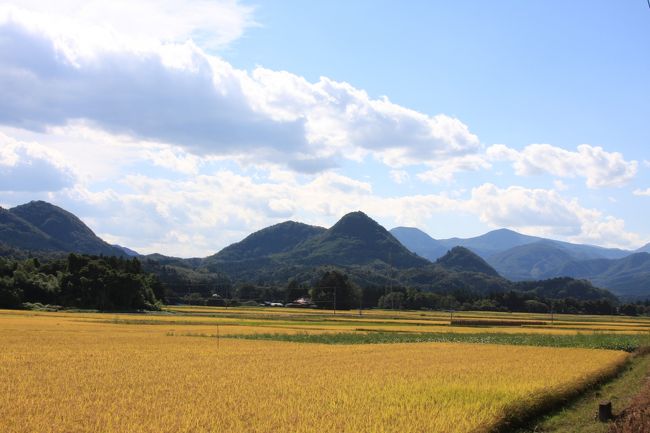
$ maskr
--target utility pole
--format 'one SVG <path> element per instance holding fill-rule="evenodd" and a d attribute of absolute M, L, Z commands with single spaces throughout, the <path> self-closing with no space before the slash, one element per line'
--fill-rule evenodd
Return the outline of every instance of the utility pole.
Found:
<path fill-rule="evenodd" d="M 363 295 L 363 291 L 361 288 L 359 291 L 359 316 L 362 316 L 362 307 Z"/>

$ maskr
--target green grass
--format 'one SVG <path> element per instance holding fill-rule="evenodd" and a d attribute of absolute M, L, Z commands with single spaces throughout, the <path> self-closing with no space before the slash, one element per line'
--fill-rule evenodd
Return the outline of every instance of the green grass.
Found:
<path fill-rule="evenodd" d="M 389 332 L 356 332 L 358 333 L 296 334 L 277 334 L 224 335 L 223 338 L 284 341 L 300 343 L 333 344 L 373 344 L 438 342 L 461 343 L 518 345 L 556 347 L 571 347 L 595 349 L 620 350 L 631 352 L 642 346 L 650 345 L 650 335 L 632 335 L 597 333 L 569 335 L 479 333 L 475 334 L 455 333 L 411 333 Z"/>
<path fill-rule="evenodd" d="M 611 380 L 587 392 L 577 399 L 560 409 L 530 423 L 527 427 L 519 429 L 516 433 L 534 433 L 538 432 L 561 433 L 609 433 L 609 423 L 602 423 L 596 420 L 598 404 L 602 401 L 612 401 L 614 416 L 621 413 L 631 402 L 634 397 L 641 389 L 645 382 L 645 378 L 650 374 L 650 354 L 646 353 L 645 355 L 633 356 L 623 369 Z"/>

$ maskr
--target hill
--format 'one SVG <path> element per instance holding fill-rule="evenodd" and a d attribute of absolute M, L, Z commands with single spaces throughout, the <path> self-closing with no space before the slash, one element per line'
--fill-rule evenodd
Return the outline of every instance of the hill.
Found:
<path fill-rule="evenodd" d="M 567 263 L 556 271 L 556 274 L 570 277 L 587 279 L 599 287 L 605 288 L 626 299 L 647 299 L 650 295 L 650 253 L 637 253 L 620 259 L 613 260 L 607 259 L 599 259 L 583 261 L 575 261 Z"/>
<path fill-rule="evenodd" d="M 112 244 L 113 247 L 118 249 L 125 253 L 128 256 L 132 257 L 136 257 L 141 256 L 141 254 L 129 248 L 116 244 Z"/>
<path fill-rule="evenodd" d="M 365 265 L 380 262 L 396 268 L 405 268 L 430 265 L 432 263 L 418 256 L 407 249 L 392 235 L 382 226 L 362 212 L 353 212 L 344 216 L 332 227 L 321 234 L 310 239 L 285 255 L 283 259 L 302 264 L 315 265 L 338 265 L 342 266 Z"/>
<path fill-rule="evenodd" d="M 7 210 L 0 208 L 0 240 L 6 247 L 33 252 L 56 252 L 65 253 L 72 252 L 99 255 L 114 256 L 123 256 L 127 254 L 123 251 L 110 245 L 95 235 L 81 220 L 71 213 L 44 201 L 34 201 Z"/>
<path fill-rule="evenodd" d="M 337 268 L 347 273 L 352 281 L 364 289 L 367 297 L 371 293 L 381 296 L 387 288 L 411 288 L 441 292 L 470 292 L 486 294 L 513 290 L 513 284 L 499 275 L 488 263 L 467 248 L 452 248 L 434 263 L 410 251 L 382 226 L 362 212 L 353 212 L 344 216 L 329 229 L 288 221 L 261 230 L 205 259 L 199 258 L 185 259 L 154 254 L 140 257 L 145 269 L 158 275 L 171 291 L 170 296 L 187 295 L 191 292 L 211 293 L 216 289 L 236 292 L 247 285 L 265 286 L 270 292 L 286 286 L 290 280 L 302 287 L 310 287 L 326 269 Z M 18 206 L 9 210 L 0 208 L 0 256 L 24 258 L 34 255 L 45 258 L 56 259 L 70 252 L 103 255 L 127 256 L 138 253 L 123 247 L 109 245 L 97 236 L 75 215 L 49 203 L 40 201 Z M 521 242 L 521 235 L 507 231 L 497 231 L 477 241 L 476 245 L 486 244 L 499 238 L 511 243 Z M 411 234 L 411 244 L 437 242 L 416 229 L 403 228 L 394 230 L 396 234 Z M 565 281 L 552 286 L 557 288 L 566 286 Z"/>
<path fill-rule="evenodd" d="M 0 208 L 0 239 L 7 247 L 11 247 L 19 249 L 31 250 L 54 251 L 62 247 L 53 238 L 35 226 L 4 208 Z"/>
<path fill-rule="evenodd" d="M 498 272 L 479 256 L 468 249 L 463 247 L 454 247 L 435 262 L 445 269 L 462 272 L 474 272 L 486 274 L 492 276 L 499 276 Z"/>
<path fill-rule="evenodd" d="M 72 213 L 44 201 L 32 201 L 32 202 L 12 208 L 9 212 L 36 227 L 54 240 L 60 246 L 59 250 L 100 255 L 125 255 L 122 251 L 110 245 L 95 235 L 93 231 Z"/>
<path fill-rule="evenodd" d="M 577 257 L 555 243 L 546 241 L 539 241 L 534 243 L 518 246 L 496 254 L 488 258 L 488 262 L 502 275 L 512 280 L 534 280 L 546 278 L 550 276 L 558 276 L 557 270 L 566 264 L 577 259 Z"/>
<path fill-rule="evenodd" d="M 223 249 L 215 255 L 206 258 L 206 262 L 217 261 L 236 261 L 262 258 L 274 254 L 283 253 L 291 250 L 301 243 L 317 235 L 324 233 L 327 229 L 320 227 L 314 226 L 292 221 L 287 221 L 263 229 L 253 233 L 241 241 L 233 244 Z"/>

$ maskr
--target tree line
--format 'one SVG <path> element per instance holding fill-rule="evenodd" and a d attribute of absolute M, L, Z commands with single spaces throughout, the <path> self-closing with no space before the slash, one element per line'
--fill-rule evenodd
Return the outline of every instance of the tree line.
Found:
<path fill-rule="evenodd" d="M 19 259 L 0 258 L 0 308 L 20 308 L 31 303 L 49 304 L 70 308 L 94 309 L 103 311 L 159 309 L 163 302 L 203 305 L 256 305 L 268 301 L 287 304 L 301 298 L 310 299 L 310 305 L 325 309 L 382 308 L 386 309 L 470 310 L 548 313 L 650 315 L 650 301 L 622 304 L 609 293 L 593 288 L 589 282 L 567 278 L 559 278 L 535 282 L 513 283 L 512 289 L 483 293 L 456 287 L 449 290 L 432 291 L 398 285 L 369 285 L 362 287 L 354 283 L 348 274 L 338 268 L 321 268 L 314 271 L 313 278 L 308 282 L 291 279 L 285 285 L 243 282 L 232 284 L 225 275 L 201 274 L 188 270 L 163 266 L 144 269 L 138 258 L 107 257 L 70 254 L 66 257 L 40 262 L 37 258 Z"/>
<path fill-rule="evenodd" d="M 616 315 L 650 315 L 650 301 L 622 304 L 608 292 L 596 289 L 587 281 L 568 278 L 558 278 L 541 281 L 514 282 L 512 289 L 481 294 L 471 290 L 454 288 L 448 291 L 428 291 L 402 286 L 388 287 L 380 285 L 361 287 L 353 283 L 347 274 L 337 269 L 321 269 L 317 277 L 310 284 L 300 283 L 291 279 L 286 286 L 246 283 L 240 283 L 226 289 L 207 292 L 192 292 L 178 299 L 182 302 L 207 305 L 240 305 L 244 303 L 251 305 L 265 301 L 272 301 L 286 304 L 305 297 L 309 298 L 312 304 L 319 308 L 330 309 L 334 308 L 342 310 L 360 308 L 370 308 L 424 310 L 457 310 L 550 313 Z"/>
<path fill-rule="evenodd" d="M 102 310 L 151 310 L 160 308 L 160 301 L 164 295 L 163 287 L 155 275 L 143 271 L 140 261 L 136 258 L 108 257 L 70 254 L 65 258 L 40 262 L 36 257 L 22 260 L 0 258 L 0 308 L 19 308 L 27 304 L 39 303 L 74 308 Z"/>

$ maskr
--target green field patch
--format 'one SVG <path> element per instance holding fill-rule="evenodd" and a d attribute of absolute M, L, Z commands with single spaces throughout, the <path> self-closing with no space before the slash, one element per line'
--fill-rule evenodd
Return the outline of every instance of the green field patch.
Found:
<path fill-rule="evenodd" d="M 513 345 L 555 347 L 570 347 L 596 349 L 617 350 L 632 352 L 640 347 L 650 345 L 650 335 L 629 335 L 598 333 L 567 335 L 481 333 L 472 334 L 458 333 L 413 333 L 391 332 L 358 332 L 350 333 L 308 334 L 304 333 L 292 334 L 266 334 L 224 335 L 223 338 L 284 341 L 300 343 L 333 344 L 370 344 L 438 342 L 459 343 Z"/>

